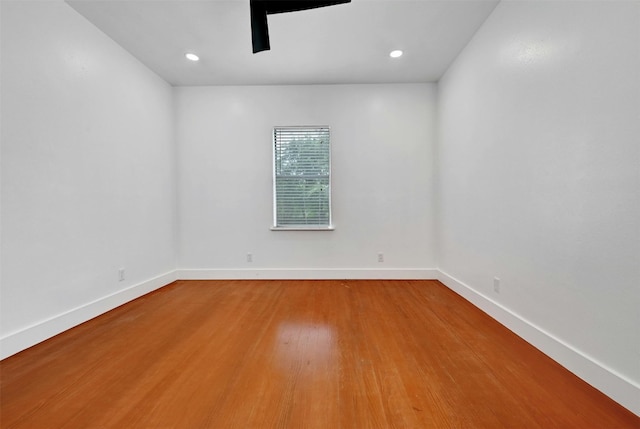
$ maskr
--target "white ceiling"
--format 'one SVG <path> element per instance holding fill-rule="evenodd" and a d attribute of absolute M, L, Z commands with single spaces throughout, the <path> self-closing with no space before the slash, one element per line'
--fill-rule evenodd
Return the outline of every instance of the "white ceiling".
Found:
<path fill-rule="evenodd" d="M 351 3 L 303 11 L 268 16 L 271 50 L 252 54 L 249 0 L 67 0 L 68 4 L 168 82 L 175 86 L 198 85 L 319 84 L 348 83 L 384 83 L 437 81 L 495 7 L 499 0 L 355 0 Z M 184 52 L 196 52 L 202 59 L 196 63 L 184 59 Z M 402 49 L 405 53 L 400 59 L 391 59 L 388 54 L 393 49 Z"/>

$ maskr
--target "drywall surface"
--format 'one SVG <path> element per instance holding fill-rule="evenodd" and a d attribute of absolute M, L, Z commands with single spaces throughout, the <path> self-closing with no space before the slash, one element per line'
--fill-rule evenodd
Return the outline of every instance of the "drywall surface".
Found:
<path fill-rule="evenodd" d="M 640 357 L 640 46 L 640 2 L 501 2 L 439 83 L 439 117 L 437 211 L 440 270 L 489 298 L 628 383 L 630 395 L 607 394 L 639 413 Z M 494 291 L 494 276 L 500 278 L 500 293 Z M 587 381 L 606 390 L 598 381 L 586 374 Z"/>
<path fill-rule="evenodd" d="M 179 166 L 179 267 L 188 278 L 188 270 L 234 270 L 230 276 L 261 276 L 260 269 L 296 270 L 301 275 L 304 270 L 314 269 L 314 276 L 322 277 L 322 269 L 360 269 L 354 276 L 375 277 L 378 269 L 430 268 L 434 265 L 433 230 L 433 157 L 435 109 L 435 84 L 376 85 L 212 87 L 174 88 Z M 331 128 L 332 162 L 332 200 L 334 231 L 272 231 L 272 138 L 273 126 L 326 125 Z M 384 262 L 378 262 L 378 252 L 384 253 Z M 247 262 L 247 253 L 251 253 L 253 262 Z"/>
<path fill-rule="evenodd" d="M 78 309 L 175 269 L 175 179 L 171 88 L 62 1 L 2 2 L 1 42 L 2 164 L 2 213 L 1 336 L 5 338 Z M 125 268 L 124 280 L 119 281 L 118 271 Z"/>

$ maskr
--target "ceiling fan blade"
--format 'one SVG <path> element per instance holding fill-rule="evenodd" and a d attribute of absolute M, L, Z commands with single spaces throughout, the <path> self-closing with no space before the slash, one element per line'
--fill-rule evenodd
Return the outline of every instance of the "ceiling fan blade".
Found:
<path fill-rule="evenodd" d="M 264 2 L 260 1 L 250 0 L 251 19 L 252 45 L 254 54 L 265 50 L 270 50 L 270 42 L 269 38 L 266 8 Z"/>
<path fill-rule="evenodd" d="M 252 38 L 253 54 L 270 49 L 270 44 L 268 30 L 267 15 L 272 14 L 298 11 L 328 6 L 352 2 L 350 0 L 250 0 Z"/>

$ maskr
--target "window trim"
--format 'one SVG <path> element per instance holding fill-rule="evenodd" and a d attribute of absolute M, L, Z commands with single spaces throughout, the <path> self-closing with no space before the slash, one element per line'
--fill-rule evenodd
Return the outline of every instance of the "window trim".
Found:
<path fill-rule="evenodd" d="M 272 155 L 271 159 L 272 167 L 272 203 L 273 207 L 271 231 L 332 231 L 336 229 L 333 223 L 332 208 L 332 155 L 331 128 L 326 125 L 301 125 L 297 126 L 274 126 L 272 129 L 272 141 L 271 139 Z M 327 129 L 329 136 L 329 199 L 328 203 L 329 207 L 329 221 L 328 225 L 300 225 L 278 226 L 276 221 L 277 219 L 276 180 L 276 143 L 275 139 L 277 129 L 317 129 L 320 128 Z"/>
<path fill-rule="evenodd" d="M 336 227 L 332 224 L 328 226 L 312 226 L 308 227 L 296 226 L 271 226 L 270 229 L 272 231 L 334 231 Z"/>

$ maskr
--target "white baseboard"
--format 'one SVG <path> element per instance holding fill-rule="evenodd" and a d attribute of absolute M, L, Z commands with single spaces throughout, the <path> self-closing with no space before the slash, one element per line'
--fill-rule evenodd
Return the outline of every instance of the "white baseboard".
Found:
<path fill-rule="evenodd" d="M 640 386 L 634 382 L 580 351 L 457 279 L 438 269 L 431 269 L 413 268 L 415 269 L 184 269 L 172 271 L 109 295 L 0 338 L 0 360 L 45 340 L 119 306 L 166 285 L 178 279 L 187 280 L 273 279 L 434 279 L 438 280 L 576 375 L 637 415 L 640 415 Z"/>
<path fill-rule="evenodd" d="M 613 370 L 534 324 L 471 287 L 438 269 L 438 280 L 528 342 L 570 371 L 617 402 L 637 415 L 640 415 L 640 385 Z"/>
<path fill-rule="evenodd" d="M 260 279 L 283 280 L 290 279 L 294 280 L 313 279 L 430 279 L 438 279 L 438 269 L 413 268 L 399 269 L 376 269 L 362 268 L 330 269 L 311 269 L 182 269 L 178 270 L 178 278 L 185 280 L 220 280 L 243 279 Z"/>
<path fill-rule="evenodd" d="M 65 312 L 15 332 L 6 335 L 0 339 L 0 360 L 5 358 L 28 348 L 58 334 L 104 313 L 172 282 L 177 279 L 175 270 L 132 286 Z"/>

